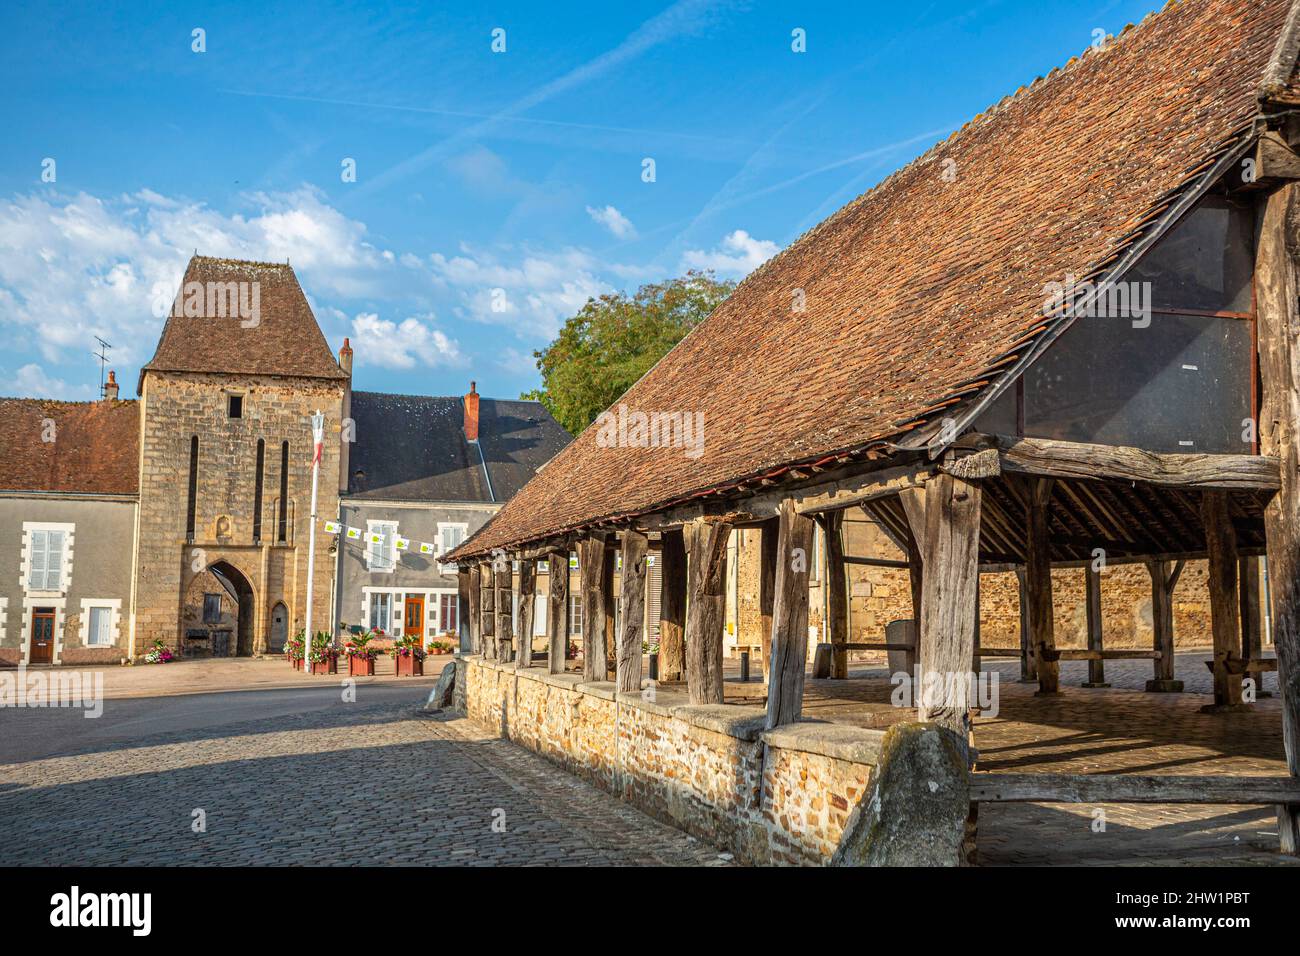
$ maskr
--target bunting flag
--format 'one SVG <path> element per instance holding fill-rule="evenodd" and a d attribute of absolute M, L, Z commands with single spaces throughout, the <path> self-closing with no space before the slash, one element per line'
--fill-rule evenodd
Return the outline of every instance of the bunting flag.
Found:
<path fill-rule="evenodd" d="M 428 555 L 436 553 L 436 549 L 432 544 L 425 542 L 421 542 L 419 545 L 419 553 Z"/>
<path fill-rule="evenodd" d="M 340 533 L 342 527 L 339 522 L 327 520 L 324 524 L 324 530 L 328 533 L 336 535 Z"/>
<path fill-rule="evenodd" d="M 404 551 L 408 549 L 410 543 L 409 540 L 400 536 L 396 536 L 396 549 L 399 551 Z"/>
<path fill-rule="evenodd" d="M 361 530 L 353 527 L 348 527 L 346 530 L 346 538 L 353 540 L 359 540 L 362 534 Z"/>
<path fill-rule="evenodd" d="M 383 534 L 372 532 L 366 535 L 366 540 L 372 544 L 382 544 L 383 540 Z"/>

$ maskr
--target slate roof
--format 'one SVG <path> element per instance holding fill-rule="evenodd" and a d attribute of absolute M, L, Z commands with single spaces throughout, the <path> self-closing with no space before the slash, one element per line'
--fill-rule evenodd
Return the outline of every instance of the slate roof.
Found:
<path fill-rule="evenodd" d="M 39 399 L 0 398 L 0 491 L 32 491 L 97 494 L 136 494 L 138 490 L 139 429 L 139 407 L 136 401 L 106 401 L 79 403 Z M 47 426 L 47 420 L 53 423 L 52 431 Z"/>
<path fill-rule="evenodd" d="M 705 425 L 704 453 L 692 458 L 678 448 L 602 447 L 595 427 L 588 428 L 457 552 L 467 556 L 673 505 L 703 493 L 786 471 L 792 465 L 899 443 L 915 430 L 967 406 L 1055 326 L 1041 314 L 1045 284 L 1102 274 L 1137 237 L 1168 227 L 1177 197 L 1199 186 L 1218 158 L 1248 135 L 1266 73 L 1292 75 L 1295 42 L 1288 34 L 1289 0 L 1182 0 L 1010 96 L 808 232 L 759 269 L 619 400 L 633 410 L 703 413 Z M 791 309 L 800 289 L 807 309 Z"/>
<path fill-rule="evenodd" d="M 466 440 L 463 429 L 464 410 L 462 397 L 415 396 L 353 391 L 351 415 L 356 424 L 356 442 L 352 447 L 349 465 L 348 496 L 369 500 L 503 501 L 516 493 L 539 468 L 569 443 L 570 437 L 539 402 L 480 399 L 480 438 L 477 447 Z"/>
<path fill-rule="evenodd" d="M 222 318 L 214 304 L 210 312 L 205 294 L 203 316 L 176 315 L 175 306 L 168 316 L 154 356 L 140 371 L 139 389 L 147 370 L 249 374 L 331 379 L 346 379 L 317 323 L 294 272 L 290 265 L 196 256 L 188 264 L 177 299 L 184 302 L 190 283 L 245 283 L 257 283 L 259 310 L 254 323 L 229 314 Z M 245 301 L 251 303 L 251 286 Z"/>

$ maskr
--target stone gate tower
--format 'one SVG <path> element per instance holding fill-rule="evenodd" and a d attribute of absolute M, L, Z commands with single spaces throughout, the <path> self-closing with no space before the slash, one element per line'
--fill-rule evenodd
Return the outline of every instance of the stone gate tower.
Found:
<path fill-rule="evenodd" d="M 310 416 L 317 409 L 325 414 L 325 438 L 318 490 L 318 514 L 322 520 L 337 515 L 340 435 L 348 377 L 332 354 L 290 266 L 194 256 L 154 354 L 140 374 L 140 473 L 131 657 L 145 654 L 156 639 L 190 657 L 266 653 L 304 625 L 313 445 Z M 317 527 L 313 621 L 316 630 L 328 628 L 333 568 L 329 537 Z"/>

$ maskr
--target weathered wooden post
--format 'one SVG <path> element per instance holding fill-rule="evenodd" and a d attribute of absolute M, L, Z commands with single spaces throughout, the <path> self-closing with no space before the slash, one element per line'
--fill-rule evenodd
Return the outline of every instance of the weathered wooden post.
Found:
<path fill-rule="evenodd" d="M 606 552 L 604 532 L 595 532 L 580 541 L 578 545 L 580 586 L 582 599 L 582 628 L 584 659 L 584 678 L 588 681 L 605 681 L 607 677 L 607 661 L 605 621 L 607 611 L 604 592 Z"/>
<path fill-rule="evenodd" d="M 1297 277 L 1297 262 L 1300 258 L 1300 188 L 1293 182 L 1270 194 L 1264 204 L 1256 263 L 1257 333 L 1262 397 L 1258 434 L 1261 453 L 1280 458 L 1281 487 L 1265 507 L 1272 629 L 1278 662 L 1278 688 L 1281 699 L 1283 735 L 1289 773 L 1300 778 L 1300 446 L 1300 350 L 1294 346 L 1300 336 L 1300 282 Z M 1300 805 L 1278 807 L 1279 830 L 1284 853 L 1300 854 Z"/>
<path fill-rule="evenodd" d="M 763 682 L 768 683 L 771 671 L 772 628 L 779 535 L 779 518 L 764 521 L 759 530 L 760 542 L 759 552 L 759 608 Z"/>
<path fill-rule="evenodd" d="M 481 593 L 481 572 L 479 563 L 474 563 L 468 568 L 469 590 L 469 607 L 468 618 L 471 652 L 477 655 L 482 654 L 482 645 L 480 611 Z"/>
<path fill-rule="evenodd" d="M 547 618 L 548 638 L 548 672 L 552 674 L 564 673 L 568 638 L 569 582 L 569 554 L 567 549 L 553 550 L 548 557 L 548 574 L 549 602 Z"/>
<path fill-rule="evenodd" d="M 1017 579 L 1019 608 L 1019 636 L 1021 653 L 1020 658 L 1021 675 L 1019 679 L 1021 683 L 1037 683 L 1037 676 L 1031 640 L 1027 597 L 1026 574 L 1023 566 L 1018 566 L 1015 571 Z"/>
<path fill-rule="evenodd" d="M 495 622 L 495 593 L 493 568 L 490 562 L 481 562 L 480 567 L 480 630 L 481 640 L 480 653 L 487 659 L 492 660 L 496 659 Z"/>
<path fill-rule="evenodd" d="M 690 703 L 723 703 L 722 645 L 725 610 L 725 582 L 726 549 L 731 525 L 723 521 L 696 519 L 685 527 L 685 544 L 688 550 L 688 602 L 685 633 L 688 694 Z"/>
<path fill-rule="evenodd" d="M 503 663 L 511 661 L 513 646 L 513 577 L 510 557 L 502 553 L 494 557 L 496 620 L 496 641 L 497 651 L 495 659 Z"/>
<path fill-rule="evenodd" d="M 532 656 L 532 643 L 535 617 L 534 612 L 536 589 L 536 563 L 533 559 L 521 558 L 518 581 L 518 608 L 516 665 L 518 669 L 531 666 Z"/>
<path fill-rule="evenodd" d="M 1202 518 L 1205 529 L 1213 643 L 1214 704 L 1201 709 L 1204 713 L 1242 707 L 1242 679 L 1240 667 L 1240 626 L 1238 612 L 1237 571 L 1238 559 L 1235 536 L 1228 508 L 1227 492 L 1219 490 L 1207 490 L 1202 493 Z"/>
<path fill-rule="evenodd" d="M 1149 558 L 1144 561 L 1151 580 L 1153 641 L 1153 649 L 1161 655 L 1153 661 L 1154 678 L 1146 682 L 1146 692 L 1159 692 L 1177 693 L 1183 691 L 1184 683 L 1174 678 L 1175 672 L 1173 604 L 1173 594 L 1185 563 L 1181 560 L 1173 562 Z"/>
<path fill-rule="evenodd" d="M 1101 574 L 1090 560 L 1084 570 L 1086 599 L 1085 603 L 1087 636 L 1087 647 L 1089 651 L 1102 652 L 1104 648 L 1103 621 L 1101 595 Z M 1112 686 L 1104 680 L 1104 659 L 1088 660 L 1088 679 L 1081 686 L 1088 688 L 1106 688 Z"/>
<path fill-rule="evenodd" d="M 1048 530 L 1049 508 L 1054 480 L 1047 478 L 1031 478 L 1028 484 L 1029 499 L 1026 548 L 1026 593 L 1029 610 L 1030 635 L 1034 653 L 1034 661 L 1040 689 L 1035 695 L 1059 695 L 1059 663 L 1053 659 L 1055 648 L 1050 547 Z"/>
<path fill-rule="evenodd" d="M 969 740 L 971 664 L 974 653 L 980 524 L 982 493 L 979 484 L 942 473 L 924 485 L 924 528 L 912 528 L 923 554 L 923 590 L 921 627 L 919 633 L 919 668 L 922 676 L 916 693 L 919 720 L 931 720 L 955 732 L 964 747 Z"/>
<path fill-rule="evenodd" d="M 606 610 L 605 621 L 606 676 L 616 675 L 617 661 L 617 637 L 615 630 L 617 615 L 617 607 L 615 585 L 615 572 L 620 554 L 615 536 L 611 534 L 606 540 L 606 550 L 601 583 L 604 606 Z"/>
<path fill-rule="evenodd" d="M 844 645 L 848 642 L 848 604 L 847 581 L 842 534 L 843 524 L 843 511 L 827 512 L 821 520 L 825 545 L 828 613 L 827 629 L 829 642 L 832 646 L 832 664 L 830 677 L 834 679 L 848 679 L 848 651 Z"/>
<path fill-rule="evenodd" d="M 1246 661 L 1258 660 L 1261 656 L 1263 635 L 1260 593 L 1260 572 L 1258 556 L 1240 556 L 1238 574 L 1242 658 Z M 1263 689 L 1263 672 L 1259 670 L 1247 670 L 1247 675 L 1253 682 L 1255 699 L 1260 699 L 1272 696 Z"/>
<path fill-rule="evenodd" d="M 801 716 L 808 642 L 808 568 L 814 541 L 814 521 L 796 511 L 794 502 L 788 499 L 781 503 L 778 524 L 776 553 L 774 557 L 774 603 L 772 616 L 771 655 L 765 666 L 768 673 L 768 694 L 765 727 L 770 729 L 797 721 Z"/>
<path fill-rule="evenodd" d="M 686 620 L 687 570 L 683 532 L 679 529 L 669 529 L 661 533 L 661 582 L 659 652 L 659 672 L 661 681 L 674 682 L 682 680 L 685 666 L 685 647 L 684 640 Z"/>
<path fill-rule="evenodd" d="M 461 653 L 471 653 L 473 648 L 472 631 L 472 589 L 473 585 L 471 571 L 462 564 L 457 571 L 457 616 L 458 648 Z"/>
<path fill-rule="evenodd" d="M 621 632 L 619 636 L 616 672 L 616 681 L 620 691 L 635 692 L 640 690 L 642 654 L 644 635 L 645 598 L 648 540 L 647 535 L 631 529 L 623 531 L 621 558 Z"/>

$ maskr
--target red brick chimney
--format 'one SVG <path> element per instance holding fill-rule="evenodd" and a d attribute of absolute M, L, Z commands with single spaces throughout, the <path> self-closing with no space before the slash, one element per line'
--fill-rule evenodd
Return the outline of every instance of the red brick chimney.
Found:
<path fill-rule="evenodd" d="M 350 379 L 352 375 L 353 357 L 353 350 L 351 349 L 349 339 L 345 337 L 344 343 L 339 353 L 338 361 L 341 368 Z"/>
<path fill-rule="evenodd" d="M 108 401 L 113 401 L 117 400 L 119 392 L 119 386 L 115 379 L 115 374 L 113 370 L 109 370 L 107 380 L 103 387 L 103 398 Z"/>
<path fill-rule="evenodd" d="M 467 440 L 473 442 L 478 441 L 479 431 L 479 396 L 476 391 L 476 383 L 472 381 L 469 393 L 464 396 L 464 431 Z"/>

